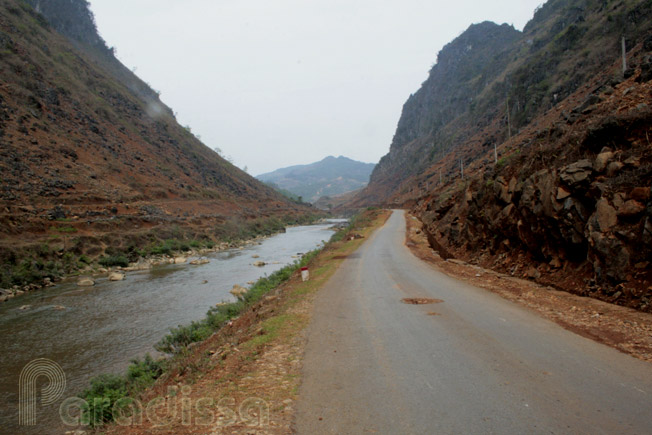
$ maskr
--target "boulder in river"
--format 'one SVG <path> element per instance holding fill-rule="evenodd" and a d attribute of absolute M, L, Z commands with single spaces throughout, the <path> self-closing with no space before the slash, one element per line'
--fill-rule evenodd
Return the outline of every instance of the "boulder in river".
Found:
<path fill-rule="evenodd" d="M 191 266 L 192 265 L 202 265 L 210 263 L 210 260 L 209 260 L 205 258 L 199 258 L 201 259 L 197 259 L 190 261 Z"/>
<path fill-rule="evenodd" d="M 252 264 L 257 267 L 262 267 L 266 265 L 266 263 L 262 261 L 256 261 L 256 262 Z"/>
<path fill-rule="evenodd" d="M 77 285 L 83 287 L 89 286 L 93 286 L 95 285 L 95 281 L 92 279 L 87 277 L 85 278 L 81 278 L 77 281 Z"/>
<path fill-rule="evenodd" d="M 236 286 L 235 284 L 230 292 L 230 293 L 238 298 L 242 298 L 248 291 L 248 289 L 236 284 Z"/>
<path fill-rule="evenodd" d="M 108 276 L 108 280 L 111 281 L 121 281 L 125 279 L 125 274 L 120 272 L 113 272 Z"/>
<path fill-rule="evenodd" d="M 186 263 L 187 259 L 186 257 L 175 257 L 174 260 L 174 264 L 181 264 Z"/>

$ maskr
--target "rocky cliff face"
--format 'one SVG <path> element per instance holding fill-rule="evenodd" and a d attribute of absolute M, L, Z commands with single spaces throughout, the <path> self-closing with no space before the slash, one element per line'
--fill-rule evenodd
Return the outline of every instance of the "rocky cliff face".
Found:
<path fill-rule="evenodd" d="M 261 218 L 288 221 L 310 212 L 305 208 L 290 202 L 271 189 L 227 162 L 177 123 L 170 109 L 159 100 L 158 94 L 117 61 L 97 33 L 86 0 L 29 1 L 1 0 L 0 5 L 0 168 L 0 287 L 22 281 L 15 273 L 19 268 L 27 278 L 41 276 L 46 264 L 51 270 L 74 269 L 78 263 L 63 265 L 61 259 L 69 252 L 68 259 L 84 255 L 93 259 L 104 253 L 119 253 L 166 238 L 211 239 L 242 236 L 249 222 Z"/>
<path fill-rule="evenodd" d="M 402 114 L 390 149 L 390 153 L 383 157 L 371 177 L 371 187 L 364 195 L 381 193 L 373 199 L 382 200 L 397 189 L 401 183 L 415 173 L 421 172 L 441 153 L 447 150 L 449 146 L 445 131 L 445 127 L 467 112 L 469 107 L 487 84 L 495 79 L 500 72 L 502 64 L 507 61 L 509 50 L 513 43 L 519 39 L 520 33 L 510 26 L 486 22 L 478 25 L 473 25 L 464 33 L 440 52 L 436 63 L 431 70 L 428 78 L 419 91 L 409 97 L 403 108 Z M 374 186 L 382 186 L 390 189 L 375 189 Z M 372 199 L 366 195 L 366 200 Z"/>
<path fill-rule="evenodd" d="M 597 86 L 588 94 L 580 91 L 548 117 L 551 126 L 546 129 L 526 129 L 519 138 L 530 143 L 529 149 L 516 148 L 502 164 L 484 170 L 472 165 L 467 179 L 456 186 L 444 188 L 418 200 L 415 210 L 424 222 L 432 247 L 443 256 L 460 258 L 521 277 L 525 277 L 582 295 L 594 297 L 652 312 L 652 269 L 649 264 L 652 257 L 652 148 L 649 141 L 652 111 L 648 104 L 652 91 L 652 83 L 637 83 L 635 77 L 614 86 Z M 574 121 L 566 118 L 573 110 L 583 112 Z"/>
<path fill-rule="evenodd" d="M 493 152 L 494 146 L 499 146 L 572 94 L 597 74 L 606 73 L 605 68 L 612 68 L 608 74 L 617 74 L 614 64 L 620 57 L 621 36 L 625 35 L 630 51 L 644 40 L 652 27 L 652 6 L 649 1 L 551 0 L 539 8 L 522 33 L 508 26 L 485 23 L 474 25 L 442 50 L 422 87 L 405 104 L 389 153 L 383 157 L 372 174 L 370 185 L 359 197 L 358 205 L 388 202 L 401 202 L 417 198 L 421 187 L 427 187 L 427 180 L 419 176 L 445 159 L 450 159 L 441 176 L 454 176 L 461 164 L 468 164 Z"/>
<path fill-rule="evenodd" d="M 413 207 L 424 221 L 432 247 L 445 257 L 454 256 L 568 290 L 649 311 L 652 279 L 649 268 L 651 156 L 650 72 L 652 65 L 652 2 L 640 2 L 552 0 L 539 8 L 523 33 L 489 24 L 473 27 L 443 50 L 427 81 L 407 102 L 389 154 L 383 158 L 372 176 L 370 186 L 353 200 L 353 205 L 388 204 Z M 620 46 L 622 34 L 626 39 L 628 68 L 623 75 Z M 470 42 L 485 39 L 489 40 L 482 48 Z M 467 60 L 466 56 L 476 57 L 482 61 Z"/>

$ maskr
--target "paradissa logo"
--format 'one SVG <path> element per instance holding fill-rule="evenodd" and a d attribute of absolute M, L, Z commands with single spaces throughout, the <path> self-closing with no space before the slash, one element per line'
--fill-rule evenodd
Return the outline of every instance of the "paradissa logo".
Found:
<path fill-rule="evenodd" d="M 36 406 L 37 402 L 36 385 L 38 377 L 44 377 L 48 380 L 48 384 L 41 389 L 41 403 L 44 405 L 49 405 L 54 403 L 62 397 L 66 387 L 66 380 L 64 370 L 55 362 L 48 359 L 41 358 L 32 361 L 25 366 L 21 372 L 19 378 L 19 425 L 32 426 L 36 424 Z"/>
<path fill-rule="evenodd" d="M 250 427 L 263 427 L 269 425 L 269 407 L 266 401 L 258 398 L 248 398 L 237 406 L 234 398 L 223 398 L 218 401 L 212 398 L 204 397 L 193 401 L 190 396 L 192 390 L 191 386 L 170 386 L 166 397 L 156 397 L 144 405 L 140 401 L 130 398 L 123 398 L 114 402 L 111 408 L 112 421 L 120 426 L 137 426 L 142 425 L 145 419 L 155 427 L 164 427 L 181 419 L 181 424 L 185 426 L 209 426 L 226 427 L 238 424 L 243 424 Z M 91 421 L 102 421 L 102 415 L 92 415 L 93 412 L 103 412 L 109 404 L 108 398 L 95 398 L 92 407 L 84 400 L 73 396 L 63 401 L 60 407 L 60 414 L 63 424 L 71 426 L 89 425 Z M 90 409 L 91 413 L 79 414 L 82 409 Z"/>
<path fill-rule="evenodd" d="M 87 426 L 92 422 L 103 421 L 105 416 L 92 413 L 103 413 L 110 407 L 113 422 L 121 426 L 141 426 L 146 418 L 154 427 L 163 427 L 181 419 L 181 424 L 185 426 L 195 425 L 200 426 L 226 427 L 241 424 L 251 427 L 264 427 L 269 425 L 269 406 L 266 401 L 258 398 L 247 398 L 237 406 L 234 398 L 223 398 L 217 401 L 212 398 L 205 397 L 194 400 L 190 397 L 192 390 L 190 386 L 170 386 L 166 397 L 156 397 L 144 405 L 140 401 L 130 398 L 122 398 L 111 404 L 110 398 L 95 397 L 92 404 L 78 397 L 70 397 L 62 401 L 59 407 L 59 414 L 63 423 L 70 427 Z M 66 379 L 63 370 L 56 362 L 46 359 L 37 359 L 26 365 L 21 372 L 19 383 L 19 425 L 36 426 L 36 416 L 37 396 L 36 385 L 38 377 L 45 377 L 49 383 L 41 389 L 41 405 L 49 405 L 55 403 L 62 397 L 66 387 Z"/>

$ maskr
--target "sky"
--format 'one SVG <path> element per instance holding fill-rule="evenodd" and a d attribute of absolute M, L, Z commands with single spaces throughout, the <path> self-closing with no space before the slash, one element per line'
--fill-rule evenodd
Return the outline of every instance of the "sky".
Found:
<path fill-rule="evenodd" d="M 100 33 L 110 47 L 116 48 L 118 58 L 154 89 L 160 91 L 163 102 L 173 109 L 180 124 L 190 127 L 209 148 L 218 148 L 238 166 L 255 175 L 292 165 L 312 163 L 330 155 L 342 155 L 356 160 L 375 163 L 387 153 L 405 101 L 425 80 L 441 48 L 473 24 L 489 20 L 500 24 L 509 23 L 521 31 L 542 0 L 325 0 L 89 0 Z"/>

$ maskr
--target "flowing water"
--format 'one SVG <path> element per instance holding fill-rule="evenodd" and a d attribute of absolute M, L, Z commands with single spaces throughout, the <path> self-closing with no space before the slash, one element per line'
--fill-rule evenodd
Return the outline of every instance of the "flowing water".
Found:
<path fill-rule="evenodd" d="M 65 429 L 58 414 L 59 405 L 64 398 L 75 396 L 87 386 L 90 378 L 101 373 L 123 373 L 131 359 L 155 352 L 152 346 L 172 328 L 202 318 L 210 307 L 220 302 L 234 300 L 229 291 L 235 283 L 243 286 L 294 261 L 297 255 L 314 249 L 333 234 L 329 224 L 288 228 L 287 232 L 267 239 L 260 245 L 209 254 L 210 263 L 202 266 L 182 265 L 159 266 L 148 271 L 128 273 L 124 281 L 114 282 L 99 278 L 94 287 L 78 287 L 74 282 L 62 284 L 47 290 L 24 295 L 0 305 L 0 433 L 63 433 Z M 26 365 L 37 358 L 46 358 L 57 363 L 65 372 L 66 388 L 61 398 L 51 405 L 36 404 L 36 426 L 19 426 L 18 410 L 20 373 Z M 36 386 L 37 397 L 47 382 L 43 375 Z M 263 261 L 269 264 L 261 268 L 251 265 L 256 261 Z"/>

